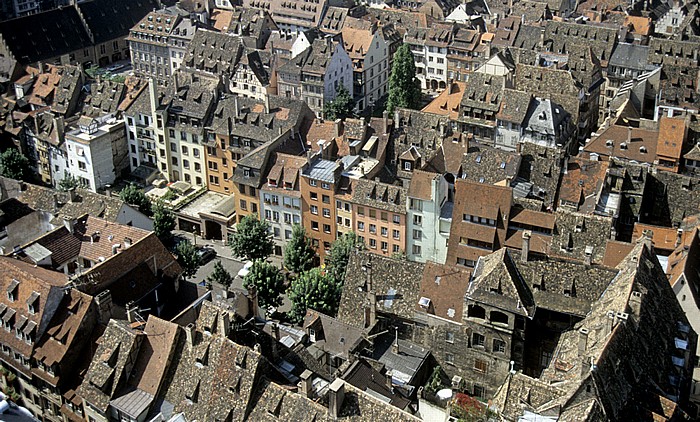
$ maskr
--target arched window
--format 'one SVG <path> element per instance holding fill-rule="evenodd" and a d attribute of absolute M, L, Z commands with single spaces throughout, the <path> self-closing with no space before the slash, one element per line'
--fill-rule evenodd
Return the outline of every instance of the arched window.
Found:
<path fill-rule="evenodd" d="M 472 318 L 476 318 L 485 319 L 486 317 L 485 309 L 482 307 L 478 305 L 469 305 L 468 310 L 468 317 Z"/>
<path fill-rule="evenodd" d="M 508 324 L 509 320 L 508 316 L 505 313 L 497 311 L 491 311 L 490 314 L 490 321 L 493 323 Z"/>

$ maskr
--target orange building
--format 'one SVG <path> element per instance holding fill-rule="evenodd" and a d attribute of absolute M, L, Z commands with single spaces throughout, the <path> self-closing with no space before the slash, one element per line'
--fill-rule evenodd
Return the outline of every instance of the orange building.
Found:
<path fill-rule="evenodd" d="M 322 262 L 336 237 L 336 202 L 335 195 L 340 186 L 343 167 L 336 162 L 319 158 L 321 154 L 317 153 L 310 158 L 309 163 L 302 171 L 300 186 L 302 201 L 302 215 L 303 225 L 312 241 Z"/>
<path fill-rule="evenodd" d="M 406 205 L 407 189 L 402 187 L 364 179 L 354 180 L 352 186 L 352 209 L 356 232 L 362 239 L 369 250 L 374 253 L 386 256 L 405 253 L 406 247 L 406 219 L 407 209 Z"/>

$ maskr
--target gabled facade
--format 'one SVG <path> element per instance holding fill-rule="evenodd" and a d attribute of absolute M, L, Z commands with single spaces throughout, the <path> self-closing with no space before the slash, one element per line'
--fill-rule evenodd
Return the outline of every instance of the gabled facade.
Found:
<path fill-rule="evenodd" d="M 374 27 L 367 29 L 344 27 L 341 32 L 345 49 L 353 63 L 353 89 L 350 93 L 356 101 L 355 111 L 360 112 L 373 105 L 388 93 L 388 81 L 390 72 L 389 65 L 389 48 L 381 32 Z"/>
<path fill-rule="evenodd" d="M 407 240 L 406 255 L 409 260 L 419 262 L 432 261 L 441 264 L 445 263 L 447 256 L 447 248 L 452 216 L 453 194 L 448 183 L 442 175 L 419 170 L 415 170 L 413 174 L 407 194 L 406 238 Z"/>

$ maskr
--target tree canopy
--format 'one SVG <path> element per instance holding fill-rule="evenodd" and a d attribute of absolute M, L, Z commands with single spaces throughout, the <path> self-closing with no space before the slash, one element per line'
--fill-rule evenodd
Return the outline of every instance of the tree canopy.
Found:
<path fill-rule="evenodd" d="M 163 204 L 162 201 L 158 201 L 152 206 L 153 211 L 154 231 L 158 238 L 163 242 L 169 241 L 172 237 L 172 230 L 174 230 L 176 225 L 176 219 L 174 213 Z"/>
<path fill-rule="evenodd" d="M 119 195 L 121 200 L 125 202 L 130 205 L 137 206 L 141 212 L 148 216 L 152 216 L 152 205 L 150 200 L 143 191 L 139 187 L 132 183 L 130 183 L 121 191 Z"/>
<path fill-rule="evenodd" d="M 81 186 L 80 180 L 76 177 L 71 175 L 70 173 L 66 172 L 63 177 L 59 182 L 57 187 L 59 191 L 66 192 Z"/>
<path fill-rule="evenodd" d="M 315 256 L 315 251 L 310 240 L 306 235 L 305 229 L 300 224 L 294 224 L 292 232 L 292 237 L 288 242 L 284 254 L 284 266 L 290 271 L 296 273 L 301 273 L 310 269 L 314 266 Z"/>
<path fill-rule="evenodd" d="M 414 58 L 408 44 L 402 44 L 397 50 L 394 55 L 392 68 L 389 83 L 389 93 L 387 105 L 387 110 L 392 114 L 397 107 L 417 109 L 420 105 L 421 99 L 421 90 L 415 77 L 416 73 Z"/>
<path fill-rule="evenodd" d="M 325 104 L 324 109 L 324 117 L 329 120 L 344 119 L 351 116 L 354 103 L 352 97 L 344 85 L 340 85 L 337 92 L 335 99 Z"/>
<path fill-rule="evenodd" d="M 251 214 L 243 218 L 241 222 L 236 225 L 236 231 L 229 239 L 229 245 L 234 256 L 244 258 L 248 260 L 265 259 L 273 253 L 274 242 L 273 241 L 269 223 L 265 220 L 259 220 L 256 215 Z"/>
<path fill-rule="evenodd" d="M 19 180 L 26 181 L 30 178 L 31 172 L 29 159 L 16 149 L 11 148 L 0 154 L 0 175 L 9 178 Z"/>
<path fill-rule="evenodd" d="M 220 260 L 214 264 L 213 272 L 206 278 L 210 284 L 216 283 L 224 286 L 227 290 L 231 285 L 234 278 L 227 269 L 226 270 Z"/>
<path fill-rule="evenodd" d="M 194 245 L 189 240 L 185 239 L 178 243 L 175 249 L 175 253 L 177 260 L 183 268 L 183 277 L 186 279 L 194 276 L 200 266 L 200 258 Z"/>
<path fill-rule="evenodd" d="M 342 286 L 346 269 L 352 250 L 359 247 L 363 249 L 364 245 L 359 239 L 357 235 L 353 232 L 349 232 L 344 234 L 333 242 L 325 261 L 327 274 Z"/>
<path fill-rule="evenodd" d="M 278 268 L 266 261 L 259 259 L 254 261 L 248 274 L 244 277 L 243 286 L 247 289 L 254 285 L 257 295 L 259 306 L 268 310 L 272 307 L 276 307 L 282 304 L 282 300 L 281 295 L 284 290 L 284 277 L 282 273 Z"/>
<path fill-rule="evenodd" d="M 293 305 L 288 315 L 293 322 L 297 323 L 301 323 L 306 313 L 307 309 L 313 309 L 331 316 L 336 314 L 339 304 L 342 288 L 333 278 L 328 275 L 320 268 L 317 267 L 303 273 L 296 279 L 292 281 L 288 294 L 289 299 Z"/>

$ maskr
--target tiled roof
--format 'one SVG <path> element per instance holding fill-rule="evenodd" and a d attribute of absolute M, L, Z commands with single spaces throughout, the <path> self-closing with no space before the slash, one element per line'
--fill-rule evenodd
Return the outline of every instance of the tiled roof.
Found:
<path fill-rule="evenodd" d="M 580 213 L 570 212 L 561 208 L 556 211 L 556 225 L 551 244 L 549 255 L 565 258 L 570 258 L 582 261 L 586 258 L 587 249 L 591 254 L 592 263 L 602 263 L 605 253 L 606 243 L 610 236 L 612 225 L 612 218 L 596 216 Z"/>
<path fill-rule="evenodd" d="M 559 199 L 565 201 L 577 204 L 577 206 L 582 206 L 581 211 L 586 212 L 594 212 L 597 200 L 597 196 L 603 185 L 610 162 L 606 161 L 591 161 L 579 158 L 573 158 L 568 163 L 566 171 L 562 177 L 562 181 L 559 193 Z"/>
<path fill-rule="evenodd" d="M 122 208 L 125 204 L 121 199 L 96 193 L 80 188 L 76 189 L 75 199 L 71 201 L 69 192 L 62 192 L 36 185 L 27 184 L 19 199 L 34 209 L 53 213 L 55 217 L 53 222 L 57 225 L 62 224 L 63 218 L 75 219 L 87 214 L 104 219 L 111 222 L 116 222 Z"/>
<path fill-rule="evenodd" d="M 340 321 L 363 329 L 365 320 L 365 309 L 369 304 L 366 290 L 367 275 L 360 267 L 369 262 L 371 266 L 370 274 L 372 289 L 377 295 L 377 312 L 392 314 L 404 319 L 411 319 L 419 299 L 420 286 L 423 270 L 423 264 L 381 256 L 367 252 L 354 251 L 351 255 L 349 260 L 341 299 L 337 317 Z"/>
<path fill-rule="evenodd" d="M 470 142 L 468 152 L 463 154 L 459 171 L 457 177 L 474 182 L 489 184 L 498 184 L 504 186 L 508 185 L 518 174 L 521 164 L 521 156 L 514 152 L 510 152 L 474 142 Z"/>
<path fill-rule="evenodd" d="M 232 75 L 237 64 L 241 56 L 243 48 L 240 38 L 232 35 L 208 30 L 199 29 L 195 34 L 188 47 L 183 59 L 183 65 L 212 73 L 216 75 L 225 74 Z"/>
<path fill-rule="evenodd" d="M 602 265 L 610 268 L 614 268 L 618 266 L 622 261 L 631 251 L 634 247 L 633 243 L 624 242 L 612 240 L 608 240 L 606 244 L 605 254 L 604 259 Z"/>
<path fill-rule="evenodd" d="M 459 117 L 459 107 L 466 88 L 466 82 L 452 82 L 449 88 L 440 93 L 441 94 L 422 109 L 423 112 L 436 114 L 448 117 L 453 120 L 457 120 Z"/>
<path fill-rule="evenodd" d="M 584 151 L 588 153 L 595 153 L 604 156 L 610 156 L 638 162 L 642 162 L 653 163 L 656 158 L 659 132 L 654 130 L 650 130 L 617 125 L 613 125 L 603 131 L 595 138 L 585 145 Z"/>
<path fill-rule="evenodd" d="M 497 251 L 480 258 L 474 270 L 466 295 L 467 300 L 489 304 L 516 314 L 527 316 L 533 314 L 535 302 L 532 293 L 526 283 L 517 270 L 514 259 L 508 249 L 502 248 Z M 467 319 L 466 311 L 463 319 Z"/>
<path fill-rule="evenodd" d="M 306 329 L 309 327 L 314 327 L 316 334 L 316 338 L 314 346 L 333 356 L 338 356 L 344 359 L 350 359 L 350 354 L 355 351 L 358 346 L 363 339 L 364 331 L 359 328 L 342 322 L 337 319 L 311 309 L 308 309 L 304 319 L 303 327 Z M 316 324 L 317 320 L 320 326 Z"/>
<path fill-rule="evenodd" d="M 94 44 L 97 45 L 108 41 L 126 37 L 129 33 L 129 30 L 138 22 L 150 11 L 160 7 L 160 2 L 156 0 L 92 0 L 88 2 L 82 2 L 77 4 L 81 14 L 91 32 Z"/>
<path fill-rule="evenodd" d="M 509 89 L 503 89 L 503 97 L 507 101 L 501 101 L 500 108 L 496 116 L 497 119 L 522 125 L 525 121 L 526 114 L 527 114 L 532 97 L 531 93 Z"/>
<path fill-rule="evenodd" d="M 671 158 L 676 160 L 680 160 L 685 139 L 686 127 L 685 120 L 681 118 L 671 118 L 666 116 L 660 117 L 659 126 L 659 130 L 658 141 L 656 150 L 656 154 L 664 158 Z"/>
<path fill-rule="evenodd" d="M 531 193 L 533 197 L 542 200 L 546 206 L 552 206 L 554 202 L 561 178 L 562 168 L 562 163 L 564 156 L 564 152 L 557 148 L 550 148 L 533 144 L 533 143 L 526 142 L 521 145 L 520 152 L 522 159 L 518 176 L 518 181 L 526 181 L 533 184 Z"/>
<path fill-rule="evenodd" d="M 632 240 L 634 241 L 644 236 L 645 232 L 652 232 L 652 244 L 656 250 L 663 251 L 673 251 L 676 247 L 685 243 L 685 238 L 693 233 L 691 232 L 685 232 L 679 233 L 678 229 L 670 227 L 665 227 L 635 222 L 632 236 Z"/>
<path fill-rule="evenodd" d="M 430 299 L 430 304 L 427 308 L 421 306 L 419 302 L 415 304 L 416 311 L 428 313 L 439 317 L 457 322 L 462 320 L 464 302 L 464 298 L 470 280 L 471 272 L 465 269 L 461 269 L 450 266 L 434 263 L 429 261 L 425 265 L 420 290 L 420 297 Z"/>
<path fill-rule="evenodd" d="M 429 201 L 432 199 L 432 185 L 433 181 L 440 177 L 439 174 L 420 170 L 414 170 L 411 179 L 407 195 L 409 197 Z"/>
<path fill-rule="evenodd" d="M 406 212 L 406 197 L 407 189 L 399 186 L 390 185 L 383 183 L 365 179 L 358 179 L 353 184 L 353 191 L 352 202 L 359 205 L 363 205 L 402 214 Z"/>

